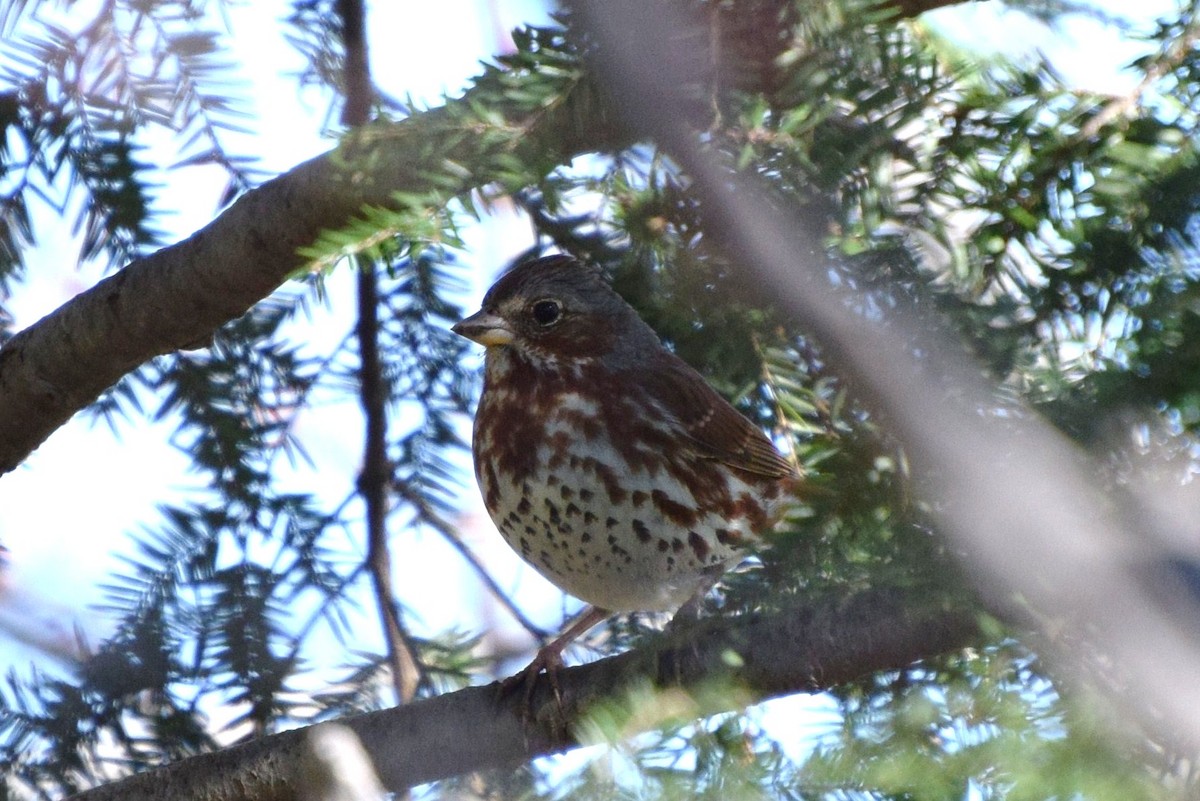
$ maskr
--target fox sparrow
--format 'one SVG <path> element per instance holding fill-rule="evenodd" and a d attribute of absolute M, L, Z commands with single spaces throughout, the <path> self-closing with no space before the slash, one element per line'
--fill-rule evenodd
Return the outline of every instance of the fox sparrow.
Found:
<path fill-rule="evenodd" d="M 510 546 L 551 582 L 593 607 L 540 653 L 528 670 L 556 667 L 568 642 L 614 612 L 670 610 L 707 591 L 773 517 L 773 512 L 797 473 L 760 430 L 728 404 L 697 372 L 663 346 L 653 331 L 596 271 L 567 256 L 550 256 L 519 265 L 500 278 L 484 298 L 480 311 L 456 324 L 453 331 L 486 346 L 484 386 L 473 430 L 474 466 L 488 512 Z"/>

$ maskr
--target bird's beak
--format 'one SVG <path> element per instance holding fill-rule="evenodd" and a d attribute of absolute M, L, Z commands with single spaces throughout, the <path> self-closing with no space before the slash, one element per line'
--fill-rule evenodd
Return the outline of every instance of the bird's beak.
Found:
<path fill-rule="evenodd" d="M 452 326 L 451 331 L 488 347 L 508 345 L 514 341 L 513 331 L 501 317 L 482 310 L 464 319 Z"/>

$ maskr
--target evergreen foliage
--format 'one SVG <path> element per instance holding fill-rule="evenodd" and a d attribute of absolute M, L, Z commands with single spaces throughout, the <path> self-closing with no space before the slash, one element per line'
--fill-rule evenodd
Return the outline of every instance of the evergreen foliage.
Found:
<path fill-rule="evenodd" d="M 336 544 L 362 531 L 353 477 L 344 477 L 345 501 L 332 507 L 281 484 L 281 461 L 307 459 L 293 425 L 310 407 L 358 392 L 360 356 L 352 337 L 318 357 L 293 338 L 305 318 L 326 314 L 321 288 L 328 271 L 371 268 L 378 276 L 382 377 L 390 407 L 406 410 L 387 441 L 393 529 L 421 526 L 456 541 L 452 515 L 471 483 L 462 473 L 462 424 L 477 390 L 466 343 L 448 332 L 471 269 L 459 227 L 507 196 L 525 212 L 539 242 L 595 261 L 670 345 L 794 453 L 811 482 L 774 546 L 724 583 L 709 612 L 733 615 L 870 587 L 900 587 L 974 608 L 979 602 L 943 544 L 886 423 L 859 402 L 803 328 L 762 295 L 704 230 L 705 208 L 688 193 L 688 177 L 654 144 L 603 137 L 604 152 L 572 166 L 557 152 L 514 151 L 499 108 L 517 104 L 544 109 L 571 144 L 613 104 L 586 69 L 589 39 L 568 14 L 555 27 L 517 31 L 515 52 L 484 68 L 469 97 L 423 112 L 378 95 L 372 99 L 382 117 L 441 115 L 448 137 L 422 144 L 410 160 L 430 190 L 397 195 L 304 250 L 314 269 L 218 332 L 210 346 L 145 364 L 92 408 L 119 430 L 155 416 L 175 421 L 174 445 L 189 454 L 202 487 L 138 534 L 138 553 L 107 584 L 105 610 L 116 632 L 68 672 L 13 670 L 0 694 L 0 765 L 8 797 L 55 797 L 235 741 L 391 703 L 386 655 L 360 652 L 346 623 L 367 596 L 367 568 Z M 973 60 L 888 3 L 861 0 L 697 2 L 691 4 L 723 32 L 725 69 L 698 72 L 694 125 L 734 163 L 769 180 L 779 202 L 826 214 L 838 280 L 868 289 L 862 323 L 903 295 L 960 338 L 1012 398 L 1025 398 L 1114 469 L 1097 479 L 1119 487 L 1138 458 L 1161 458 L 1185 480 L 1195 471 L 1200 408 L 1197 237 L 1200 56 L 1194 3 L 1147 35 L 1151 53 L 1131 66 L 1145 79 L 1129 98 L 1078 94 L 1046 65 Z M 812 753 L 795 759 L 757 713 L 666 720 L 653 733 L 627 739 L 625 723 L 654 698 L 594 714 L 591 732 L 619 742 L 567 777 L 553 765 L 445 783 L 446 793 L 488 786 L 502 797 L 601 798 L 1158 799 L 1194 796 L 1195 776 L 1167 742 L 1119 727 L 1047 669 L 1028 642 L 981 611 L 988 642 L 829 692 L 829 714 L 811 723 Z M 138 154 L 138 134 L 155 125 L 173 130 L 185 163 L 212 162 L 227 168 L 231 197 L 259 181 L 248 159 L 224 149 L 221 133 L 250 121 L 222 37 L 199 27 L 205 4 L 113 2 L 78 33 L 35 19 L 36 3 L 1 3 L 0 137 L 0 302 L 21 291 L 31 203 L 47 200 L 85 230 L 82 256 L 119 266 L 161 244 L 153 219 L 170 195 Z M 336 4 L 296 0 L 289 37 L 310 62 L 300 81 L 340 90 L 344 63 Z M 490 676 L 472 637 L 449 631 L 435 641 L 414 641 L 422 670 L 419 695 L 441 693 Z M 662 622 L 632 615 L 589 644 L 601 655 L 636 644 Z M 1161 447 L 1140 454 L 1110 436 L 1114 426 L 1143 433 Z M 471 163 L 452 159 L 465 132 L 492 138 Z M 332 639 L 345 647 L 336 671 L 313 651 Z M 386 119 L 364 133 L 386 138 Z"/>

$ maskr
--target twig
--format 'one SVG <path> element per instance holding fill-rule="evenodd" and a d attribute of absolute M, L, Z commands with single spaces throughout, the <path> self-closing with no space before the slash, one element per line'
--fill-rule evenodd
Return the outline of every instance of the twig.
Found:
<path fill-rule="evenodd" d="M 360 353 L 360 399 L 366 423 L 363 466 L 357 486 L 366 507 L 367 565 L 370 572 L 382 623 L 397 702 L 403 704 L 414 698 L 421 679 L 421 670 L 414 645 L 403 626 L 391 581 L 391 564 L 387 538 L 387 489 L 390 472 L 387 455 L 387 395 L 379 349 L 378 286 L 373 266 L 357 263 L 357 294 L 359 314 L 356 330 Z M 365 13 L 361 0 L 338 0 L 337 9 L 342 21 L 342 32 L 345 49 L 344 91 L 346 99 L 341 121 L 350 128 L 365 124 L 369 114 L 371 91 L 365 34 Z"/>
<path fill-rule="evenodd" d="M 364 461 L 357 486 L 364 502 L 367 537 L 367 563 L 379 609 L 398 703 L 412 701 L 420 681 L 421 670 L 415 655 L 416 651 L 403 627 L 391 581 L 391 564 L 387 536 L 387 508 L 386 489 L 390 470 L 386 450 L 386 401 L 378 343 L 378 289 L 374 272 L 366 266 L 360 264 L 357 274 L 359 317 L 357 328 L 360 347 L 360 396 L 366 422 Z"/>

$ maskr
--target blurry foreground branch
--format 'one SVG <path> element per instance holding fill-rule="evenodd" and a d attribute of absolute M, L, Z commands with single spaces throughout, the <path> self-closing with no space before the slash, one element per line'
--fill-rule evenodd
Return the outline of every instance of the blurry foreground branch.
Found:
<path fill-rule="evenodd" d="M 297 797 L 302 801 L 384 801 L 388 792 L 382 787 L 371 760 L 355 733 L 346 727 L 335 723 L 322 723 L 307 729 L 302 742 L 297 779 Z"/>
<path fill-rule="evenodd" d="M 580 0 L 576 4 L 587 27 L 600 42 L 594 67 L 610 91 L 622 97 L 626 120 L 669 150 L 693 180 L 690 189 L 706 208 L 705 231 L 726 248 L 730 260 L 809 328 L 832 363 L 858 393 L 882 413 L 904 447 L 954 549 L 964 555 L 978 588 L 997 610 L 1039 625 L 1045 638 L 1039 649 L 1078 678 L 1127 687 L 1109 697 L 1149 731 L 1170 737 L 1185 752 L 1200 744 L 1200 685 L 1195 679 L 1200 660 L 1200 600 L 1165 535 L 1155 530 L 1148 499 L 1102 492 L 1090 457 L 1031 409 L 1006 401 L 964 350 L 903 305 L 885 319 L 869 320 L 854 310 L 861 297 L 830 285 L 824 243 L 827 221 L 821 214 L 782 209 L 763 184 L 735 172 L 679 119 L 687 101 L 676 88 L 686 85 L 691 59 L 680 33 L 698 25 L 668 4 L 649 6 L 636 0 Z"/>

